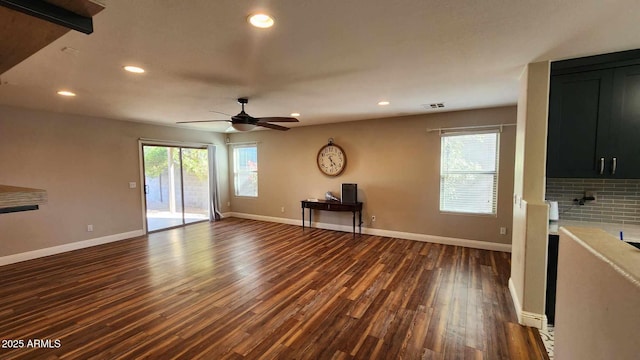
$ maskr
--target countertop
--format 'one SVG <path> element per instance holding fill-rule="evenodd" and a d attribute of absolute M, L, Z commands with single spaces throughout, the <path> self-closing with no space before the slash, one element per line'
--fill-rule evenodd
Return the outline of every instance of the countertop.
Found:
<path fill-rule="evenodd" d="M 591 252 L 611 265 L 616 271 L 629 280 L 636 286 L 640 287 L 640 249 L 624 244 L 615 237 L 610 236 L 608 233 L 601 229 L 562 225 L 565 234 L 584 246 Z"/>
<path fill-rule="evenodd" d="M 621 230 L 623 233 L 623 238 L 625 241 L 640 242 L 640 225 L 608 223 L 590 222 L 566 220 L 562 220 L 558 221 L 551 221 L 549 225 L 549 234 L 558 235 L 560 227 L 570 227 L 593 228 L 602 230 L 608 234 L 619 240 Z"/>

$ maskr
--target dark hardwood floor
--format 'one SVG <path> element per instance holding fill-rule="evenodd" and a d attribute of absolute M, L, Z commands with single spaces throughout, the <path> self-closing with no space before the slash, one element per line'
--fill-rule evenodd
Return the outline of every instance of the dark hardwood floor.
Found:
<path fill-rule="evenodd" d="M 22 347 L 15 349 L 0 348 L 0 359 L 133 359 L 138 358 L 233 359 L 544 359 L 546 355 L 537 330 L 518 325 L 507 286 L 511 254 L 365 235 L 353 238 L 352 234 L 287 225 L 238 219 L 226 219 L 216 223 L 202 223 L 138 238 L 0 267 L 0 336 L 3 346 Z M 34 348 L 33 339 L 44 340 Z"/>

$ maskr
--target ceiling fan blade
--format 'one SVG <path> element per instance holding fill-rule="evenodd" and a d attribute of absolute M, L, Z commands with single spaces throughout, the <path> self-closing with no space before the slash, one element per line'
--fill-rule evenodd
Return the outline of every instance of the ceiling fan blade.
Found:
<path fill-rule="evenodd" d="M 229 120 L 196 120 L 194 121 L 180 121 L 175 123 L 177 124 L 194 123 L 199 123 L 216 122 L 232 122 Z"/>
<path fill-rule="evenodd" d="M 260 126 L 276 130 L 285 131 L 289 130 L 289 128 L 282 126 L 274 124 L 266 123 L 262 122 L 258 122 L 256 125 L 256 126 Z"/>
<path fill-rule="evenodd" d="M 299 120 L 295 118 L 291 117 L 261 117 L 259 118 L 254 118 L 257 119 L 259 123 L 271 122 L 299 122 Z"/>
<path fill-rule="evenodd" d="M 225 115 L 230 117 L 233 115 L 229 114 L 226 113 L 213 110 L 209 110 L 209 112 L 217 113 L 218 114 Z"/>

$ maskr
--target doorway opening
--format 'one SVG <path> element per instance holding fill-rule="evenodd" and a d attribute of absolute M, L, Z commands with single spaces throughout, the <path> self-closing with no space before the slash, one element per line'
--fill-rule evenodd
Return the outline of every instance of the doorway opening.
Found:
<path fill-rule="evenodd" d="M 202 221 L 206 221 L 210 219 L 209 206 L 210 201 L 209 182 L 209 161 L 207 148 L 194 148 L 190 147 L 142 144 L 143 160 L 145 204 L 147 232 L 151 232 Z"/>

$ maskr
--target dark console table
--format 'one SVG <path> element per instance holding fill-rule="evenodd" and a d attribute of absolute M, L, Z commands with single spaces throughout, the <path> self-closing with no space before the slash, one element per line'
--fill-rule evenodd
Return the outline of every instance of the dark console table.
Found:
<path fill-rule="evenodd" d="M 302 225 L 304 230 L 305 222 L 305 208 L 309 209 L 309 227 L 311 227 L 312 215 L 312 210 L 337 211 L 352 212 L 353 216 L 353 233 L 355 237 L 356 213 L 358 213 L 358 220 L 359 234 L 361 234 L 362 216 L 362 210 L 363 204 L 362 202 L 350 203 L 344 203 L 339 201 L 321 200 L 313 201 L 303 200 L 301 201 L 302 215 Z"/>

